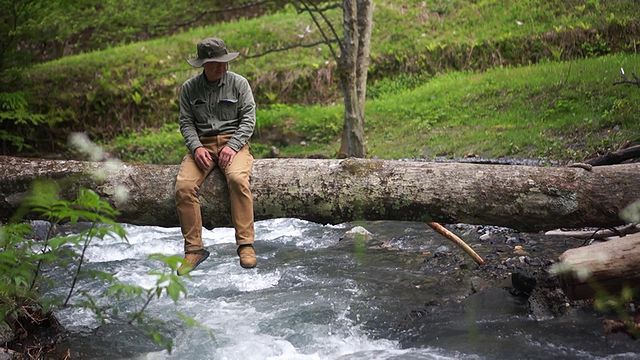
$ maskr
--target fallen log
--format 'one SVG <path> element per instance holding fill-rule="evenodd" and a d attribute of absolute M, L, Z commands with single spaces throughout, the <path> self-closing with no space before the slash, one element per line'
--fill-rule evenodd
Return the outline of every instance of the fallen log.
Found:
<path fill-rule="evenodd" d="M 563 288 L 568 297 L 575 300 L 591 298 L 599 294 L 617 296 L 624 287 L 640 291 L 640 234 L 632 234 L 610 241 L 567 250 L 559 258 L 560 262 L 554 266 L 555 271 L 559 276 Z"/>
<path fill-rule="evenodd" d="M 597 167 L 590 171 L 574 168 L 491 165 L 354 159 L 336 160 L 312 159 L 261 159 L 254 162 L 252 184 L 256 219 L 294 217 L 322 223 L 337 223 L 361 219 L 376 220 L 380 219 L 451 223 L 490 224 L 526 231 L 548 230 L 557 228 L 608 227 L 624 224 L 617 216 L 623 208 L 637 199 L 640 192 L 640 163 Z M 33 180 L 40 178 L 59 179 L 68 195 L 74 194 L 80 186 L 91 188 L 111 201 L 120 212 L 119 221 L 144 225 L 175 226 L 179 223 L 176 215 L 173 189 L 178 166 L 142 165 L 127 164 L 106 174 L 102 182 L 86 174 L 100 170 L 105 163 L 32 159 L 0 156 L 0 217 L 5 219 L 13 214 Z M 201 185 L 200 196 L 206 228 L 230 224 L 226 187 L 223 177 L 217 170 Z M 127 201 L 117 201 L 120 185 L 128 189 Z"/>

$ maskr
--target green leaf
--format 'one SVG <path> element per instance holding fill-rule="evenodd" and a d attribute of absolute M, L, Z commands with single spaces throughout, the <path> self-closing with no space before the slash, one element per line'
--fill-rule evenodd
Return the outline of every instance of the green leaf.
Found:
<path fill-rule="evenodd" d="M 119 299 L 126 298 L 138 297 L 145 291 L 141 286 L 128 284 L 118 282 L 113 284 L 107 289 L 107 293 L 109 296 L 113 296 Z"/>
<path fill-rule="evenodd" d="M 147 257 L 152 260 L 156 260 L 160 261 L 169 267 L 170 269 L 175 271 L 182 264 L 183 258 L 175 255 L 169 256 L 161 254 L 152 254 Z"/>
<path fill-rule="evenodd" d="M 49 240 L 48 244 L 51 249 L 55 250 L 64 245 L 72 243 L 72 239 L 73 238 L 69 237 L 58 236 L 53 238 Z"/>
<path fill-rule="evenodd" d="M 628 222 L 633 223 L 640 223 L 640 200 L 629 205 L 624 209 L 623 210 L 621 214 L 621 217 Z"/>
<path fill-rule="evenodd" d="M 166 288 L 167 293 L 171 299 L 175 302 L 177 302 L 179 298 L 181 293 L 185 293 L 186 295 L 186 289 L 179 282 L 175 281 L 171 281 L 167 287 Z"/>

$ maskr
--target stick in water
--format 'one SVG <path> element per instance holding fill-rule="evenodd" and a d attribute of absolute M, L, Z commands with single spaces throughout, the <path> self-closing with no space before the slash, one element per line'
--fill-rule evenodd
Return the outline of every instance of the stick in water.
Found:
<path fill-rule="evenodd" d="M 485 263 L 483 259 L 467 244 L 463 240 L 440 224 L 436 222 L 428 222 L 427 224 L 433 229 L 437 232 L 453 242 L 465 251 L 468 255 L 472 257 L 477 264 L 482 265 Z"/>

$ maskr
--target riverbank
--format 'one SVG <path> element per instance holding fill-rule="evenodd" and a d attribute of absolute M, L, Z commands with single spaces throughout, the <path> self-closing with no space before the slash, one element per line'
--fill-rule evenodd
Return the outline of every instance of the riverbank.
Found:
<path fill-rule="evenodd" d="M 427 277 L 434 277 L 436 283 L 429 285 L 437 291 L 419 307 L 409 309 L 403 318 L 392 320 L 389 325 L 397 335 L 402 347 L 411 347 L 431 339 L 432 343 L 456 349 L 460 354 L 483 353 L 480 358 L 509 358 L 546 359 L 551 353 L 536 354 L 535 348 L 559 343 L 553 336 L 565 337 L 574 331 L 575 338 L 561 345 L 554 345 L 553 356 L 559 358 L 574 358 L 577 353 L 571 351 L 572 347 L 579 348 L 584 345 L 579 336 L 598 338 L 580 355 L 585 358 L 608 356 L 619 350 L 621 359 L 634 358 L 640 350 L 637 331 L 620 325 L 621 316 L 640 318 L 640 304 L 636 301 L 622 303 L 618 294 L 600 294 L 594 299 L 573 301 L 566 296 L 558 279 L 548 272 L 565 250 L 585 245 L 585 240 L 559 236 L 546 236 L 541 233 L 523 233 L 506 228 L 479 225 L 453 224 L 446 226 L 469 243 L 485 260 L 485 265 L 478 265 L 458 248 L 443 238 L 435 250 L 422 251 L 420 229 L 405 232 L 404 238 L 414 238 L 411 242 L 391 240 L 371 241 L 367 248 L 388 251 L 418 250 L 418 270 Z M 597 302 L 620 302 L 619 311 L 606 310 Z M 484 341 L 491 341 L 496 336 L 503 340 L 499 348 L 488 349 Z M 510 345 L 524 341 L 513 337 L 525 337 L 526 346 Z M 376 233 L 375 227 L 366 227 Z"/>

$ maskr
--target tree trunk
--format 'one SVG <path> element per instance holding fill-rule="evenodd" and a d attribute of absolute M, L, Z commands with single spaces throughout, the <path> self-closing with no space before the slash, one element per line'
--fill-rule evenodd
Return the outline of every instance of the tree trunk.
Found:
<path fill-rule="evenodd" d="M 358 40 L 358 51 L 356 57 L 356 84 L 359 112 L 361 115 L 362 125 L 364 128 L 364 120 L 366 96 L 366 92 L 368 69 L 370 61 L 370 47 L 371 35 L 373 24 L 373 4 L 372 0 L 357 0 L 357 8 L 358 14 L 357 18 Z"/>
<path fill-rule="evenodd" d="M 301 159 L 261 159 L 254 162 L 252 181 L 255 219 L 294 217 L 322 223 L 338 223 L 356 220 L 399 220 L 500 225 L 524 231 L 550 230 L 562 227 L 615 226 L 623 224 L 618 215 L 623 208 L 637 199 L 640 192 L 640 163 L 595 167 L 592 172 L 577 168 L 562 168 L 351 159 L 341 160 Z M 40 178 L 59 179 L 68 196 L 74 195 L 79 186 L 91 188 L 111 201 L 120 212 L 119 221 L 146 225 L 175 226 L 179 223 L 175 212 L 174 187 L 178 166 L 142 165 L 125 164 L 122 168 L 107 174 L 105 181 L 97 182 L 85 173 L 104 168 L 104 163 L 70 161 L 36 160 L 0 156 L 0 217 L 6 219 L 13 214 L 33 180 Z M 230 225 L 228 194 L 223 176 L 216 170 L 205 181 L 199 191 L 206 227 Z M 128 200 L 117 202 L 118 186 L 127 187 L 129 194 Z"/>
<path fill-rule="evenodd" d="M 343 90 L 345 113 L 340 149 L 338 153 L 339 157 L 366 157 L 364 130 L 364 96 L 366 96 L 366 73 L 368 69 L 369 43 L 361 43 L 361 41 L 370 41 L 371 24 L 364 26 L 366 16 L 371 16 L 372 6 L 366 6 L 369 0 L 343 0 L 343 20 L 344 36 L 339 63 L 339 70 L 341 86 Z M 360 35 L 360 27 L 366 32 Z M 363 99 L 359 100 L 362 95 Z"/>
<path fill-rule="evenodd" d="M 633 234 L 617 239 L 565 251 L 560 257 L 559 269 L 563 270 L 560 276 L 565 291 L 571 299 L 584 299 L 593 297 L 597 295 L 607 295 L 618 296 L 624 287 L 640 290 L 640 234 Z"/>

